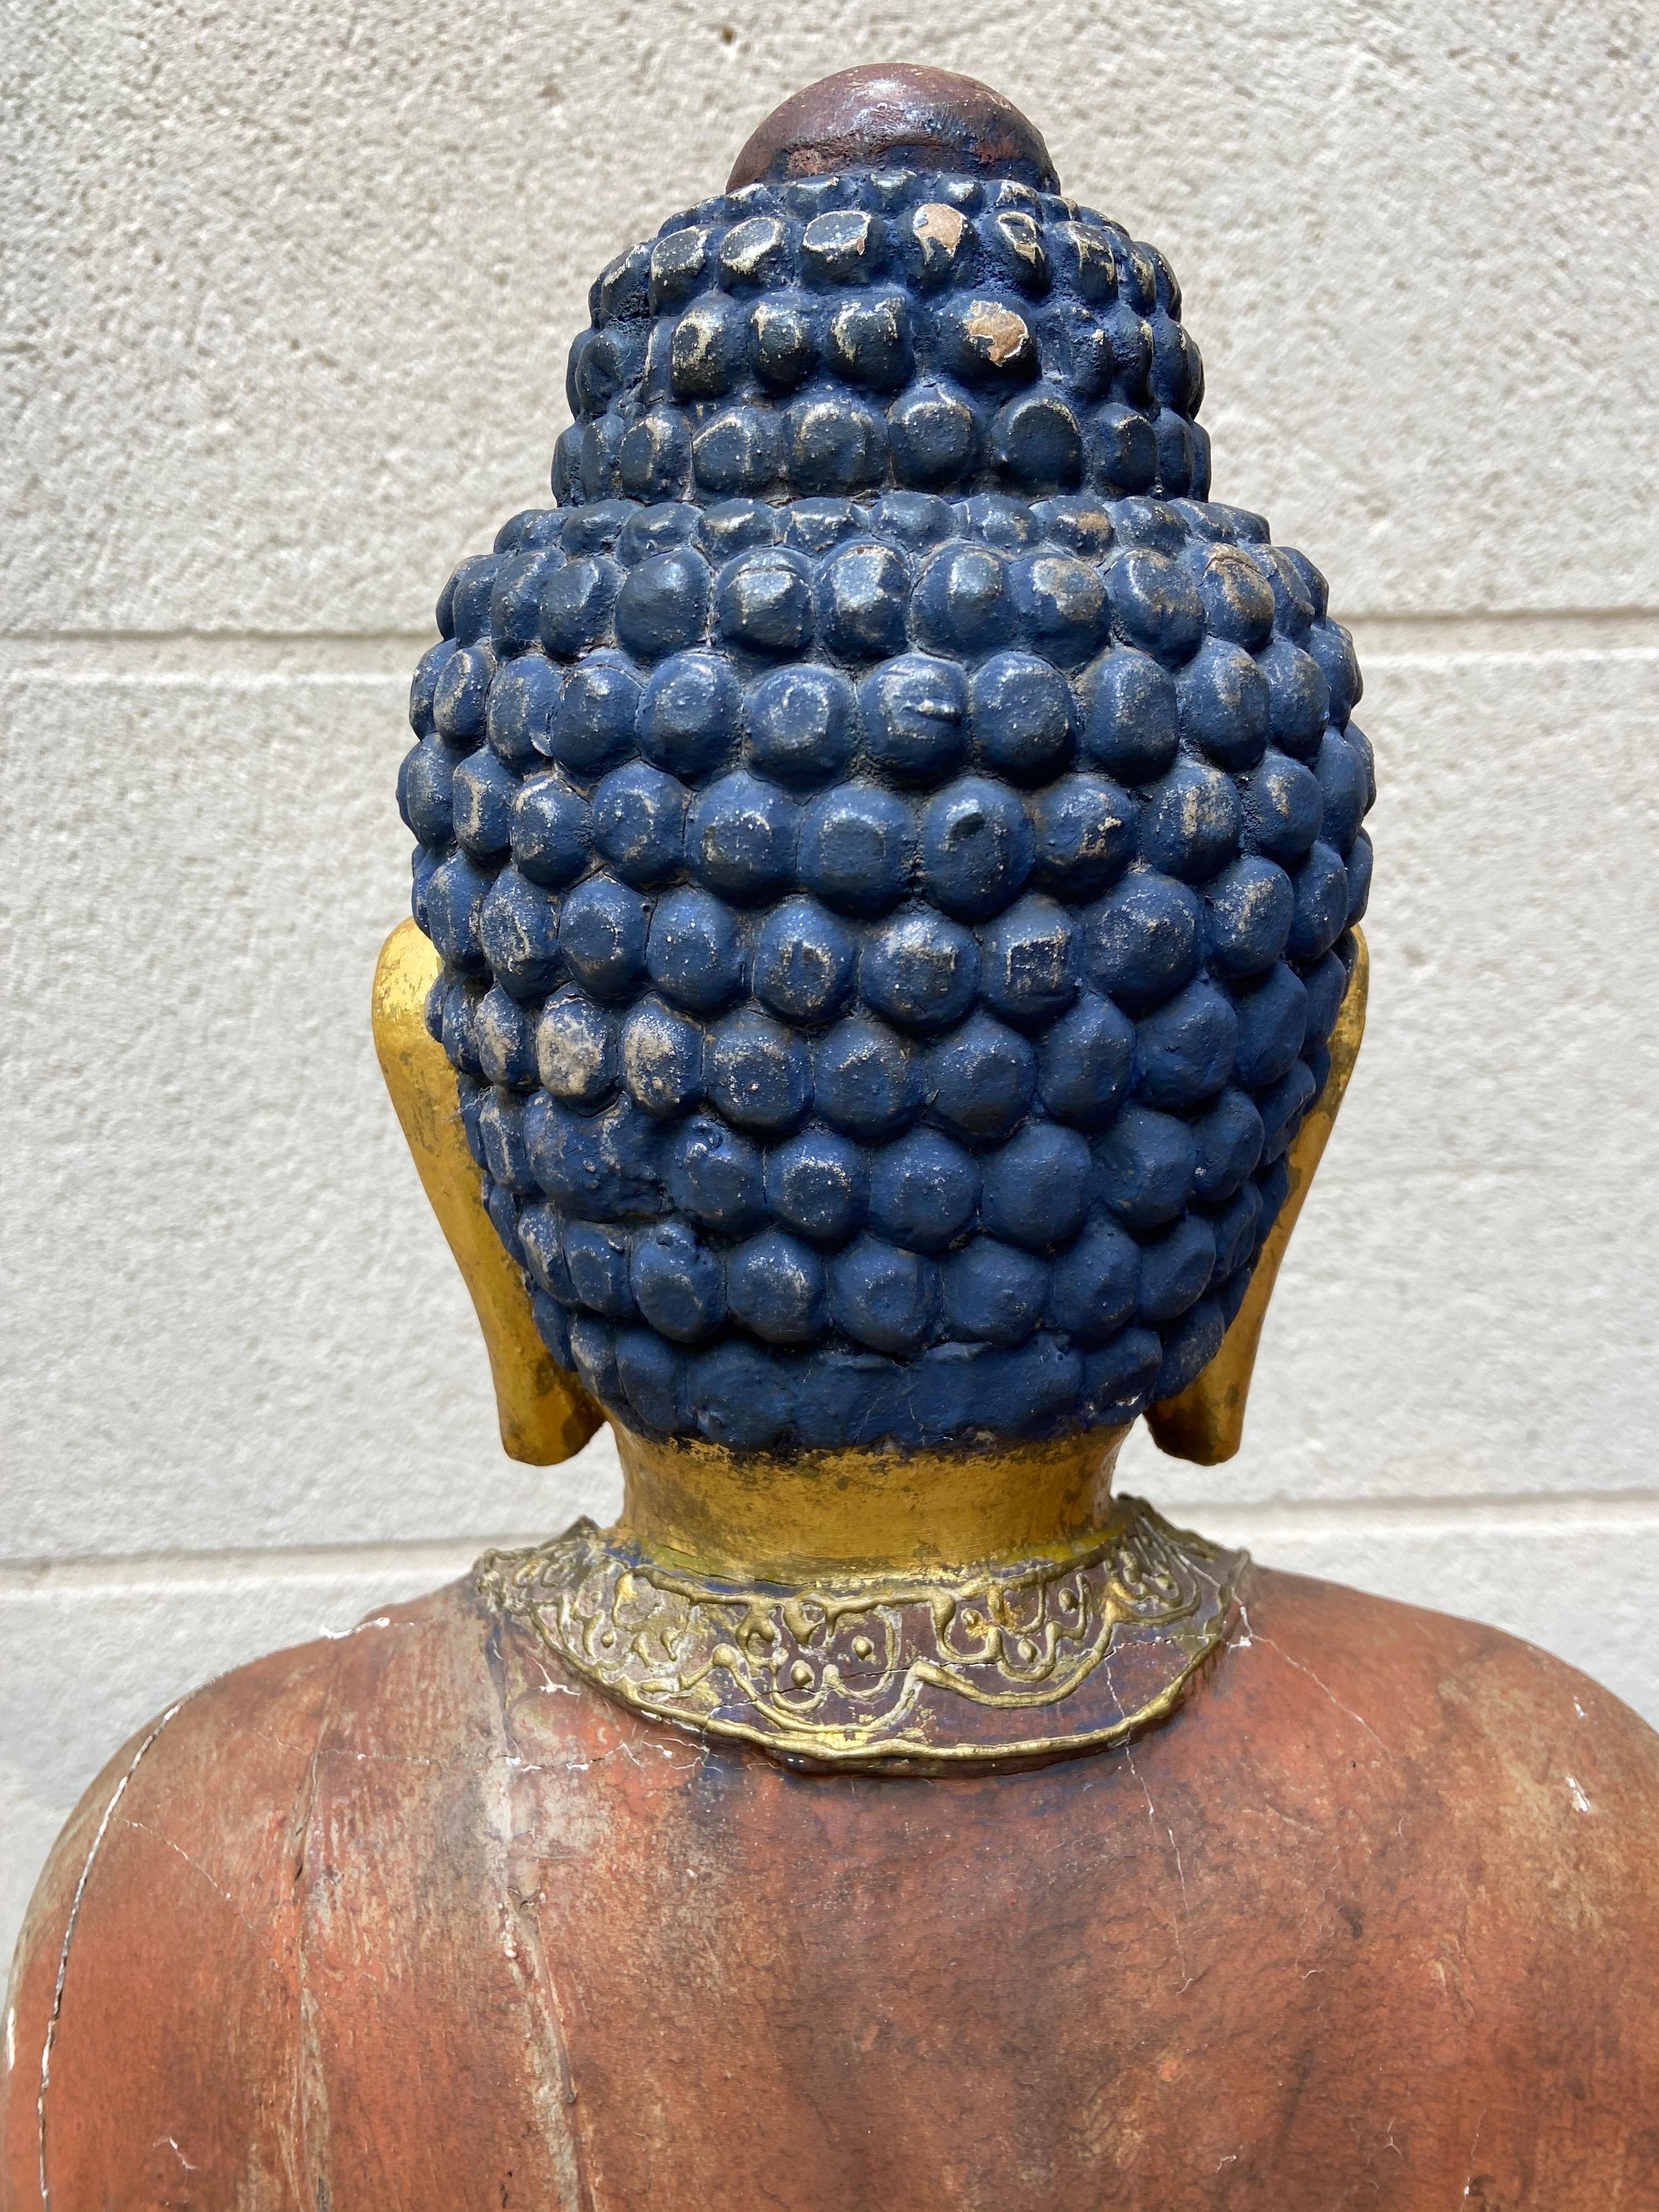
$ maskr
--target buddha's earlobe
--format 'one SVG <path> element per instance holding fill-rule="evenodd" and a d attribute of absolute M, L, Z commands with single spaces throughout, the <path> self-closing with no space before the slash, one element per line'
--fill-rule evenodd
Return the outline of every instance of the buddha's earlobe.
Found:
<path fill-rule="evenodd" d="M 424 1003 L 441 966 L 437 951 L 410 918 L 392 933 L 380 955 L 374 985 L 372 1024 L 376 1052 L 400 1124 L 422 1182 L 474 1304 L 490 1364 L 503 1448 L 510 1457 L 530 1464 L 553 1465 L 574 1455 L 601 1425 L 603 1415 L 574 1376 L 557 1368 L 537 1330 L 526 1287 L 480 1199 L 480 1173 L 469 1151 L 457 1103 L 455 1072 L 425 1025 Z"/>
<path fill-rule="evenodd" d="M 1261 1331 L 1280 1263 L 1336 1118 L 1360 1048 L 1364 1026 L 1369 973 L 1368 953 L 1361 931 L 1354 929 L 1357 952 L 1354 967 L 1329 1042 L 1330 1068 L 1324 1088 L 1310 1110 L 1286 1157 L 1289 1190 L 1261 1252 L 1247 1293 L 1215 1357 L 1184 1391 L 1149 1408 L 1146 1419 L 1154 1440 L 1164 1453 L 1206 1466 L 1224 1462 L 1237 1454 L 1242 1441 L 1247 1404 Z"/>

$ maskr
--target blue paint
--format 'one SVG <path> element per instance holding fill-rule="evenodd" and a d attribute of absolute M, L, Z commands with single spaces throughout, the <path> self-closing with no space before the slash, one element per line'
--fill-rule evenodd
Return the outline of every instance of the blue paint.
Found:
<path fill-rule="evenodd" d="M 641 1234 L 634 1246 L 631 1285 L 641 1316 L 653 1329 L 678 1344 L 696 1343 L 714 1334 L 726 1313 L 724 1273 L 720 1255 L 701 1242 L 687 1224 L 672 1220 Z"/>
<path fill-rule="evenodd" d="M 550 749 L 553 723 L 562 695 L 564 675 L 538 653 L 526 653 L 499 671 L 489 689 L 487 712 L 487 734 L 491 748 L 508 767 L 521 772 L 541 766 L 541 758 Z"/>
<path fill-rule="evenodd" d="M 643 692 L 635 737 L 641 755 L 655 765 L 693 781 L 730 760 L 734 748 L 742 693 L 734 670 L 726 659 L 700 650 L 674 656 L 656 668 Z"/>
<path fill-rule="evenodd" d="M 596 1000 L 617 1000 L 629 994 L 643 975 L 650 908 L 643 895 L 612 878 L 597 873 L 575 887 L 563 901 L 558 924 L 558 956 L 578 984 Z"/>
<path fill-rule="evenodd" d="M 400 768 L 397 792 L 399 811 L 406 826 L 422 844 L 434 849 L 446 846 L 453 835 L 453 783 L 456 768 L 466 758 L 431 733 L 410 750 Z"/>
<path fill-rule="evenodd" d="M 928 1086 L 916 1052 L 887 1025 L 860 1012 L 843 1019 L 817 1041 L 812 1050 L 817 1109 L 833 1129 L 866 1142 L 896 1136 L 911 1123 L 927 1100 Z"/>
<path fill-rule="evenodd" d="M 840 1330 L 856 1342 L 890 1354 L 913 1355 L 922 1351 L 936 1331 L 940 1297 L 938 1269 L 931 1260 L 868 1234 L 861 1236 L 830 1261 L 830 1309 Z"/>
<path fill-rule="evenodd" d="M 655 999 L 647 999 L 632 1008 L 620 1030 L 620 1073 L 630 1097 L 649 1115 L 664 1121 L 677 1119 L 702 1099 L 704 1033 L 699 1026 Z"/>
<path fill-rule="evenodd" d="M 592 836 L 595 849 L 617 876 L 630 884 L 648 888 L 673 878 L 683 863 L 687 789 L 678 779 L 643 763 L 635 762 L 610 774 L 593 792 Z"/>
<path fill-rule="evenodd" d="M 738 917 L 712 892 L 683 885 L 668 892 L 654 904 L 647 943 L 647 963 L 651 979 L 667 997 L 693 1013 L 711 1013 L 727 1003 L 744 985 L 746 966 L 745 939 Z"/>
<path fill-rule="evenodd" d="M 938 1031 L 954 1026 L 970 1008 L 981 978 L 981 952 L 971 931 L 919 903 L 902 909 L 871 931 L 866 938 L 859 973 L 860 993 L 866 1003 L 878 1015 L 899 1027 L 918 1031 Z"/>
<path fill-rule="evenodd" d="M 1043 1311 L 1051 1290 L 1051 1269 L 1042 1259 L 984 1236 L 975 1236 L 945 1261 L 941 1274 L 945 1323 L 954 1339 L 966 1342 L 981 1341 L 1007 1346 L 1022 1343 L 1030 1335 Z"/>
<path fill-rule="evenodd" d="M 1360 678 L 1318 573 L 1250 514 L 1209 501 L 1201 370 L 1164 260 L 1085 210 L 994 179 L 855 175 L 757 186 L 689 211 L 604 271 L 569 363 L 573 425 L 558 441 L 555 507 L 519 514 L 449 581 L 413 686 L 398 803 L 416 842 L 411 904 L 446 961 L 427 1018 L 457 1069 L 463 1123 L 502 1242 L 525 1267 L 549 1348 L 634 1426 L 756 1449 L 945 1443 L 979 1430 L 1012 1437 L 1125 1419 L 1198 1373 L 1237 1308 L 1287 1186 L 1284 1154 L 1320 1087 L 1370 878 L 1371 747 L 1352 718 Z M 954 253 L 916 229 L 917 208 L 942 203 L 965 218 Z"/>
<path fill-rule="evenodd" d="M 828 1323 L 827 1288 L 824 1265 L 812 1248 L 778 1230 L 770 1228 L 732 1250 L 726 1263 L 726 1291 L 733 1317 L 765 1342 L 780 1345 L 811 1344 L 823 1335 Z"/>
<path fill-rule="evenodd" d="M 1031 1119 L 1007 1141 L 988 1154 L 983 1165 L 982 1218 L 987 1230 L 1007 1241 L 1034 1250 L 1052 1250 L 1066 1243 L 1081 1228 L 1087 1212 L 1091 1162 L 1088 1141 L 1079 1133 L 1047 1120 Z"/>
<path fill-rule="evenodd" d="M 933 1116 L 945 1127 L 971 1141 L 1005 1138 L 1019 1124 L 1031 1103 L 1036 1080 L 1036 1060 L 1030 1046 L 1015 1032 L 982 1014 L 976 1014 L 933 1049 L 925 1073 Z"/>
<path fill-rule="evenodd" d="M 757 934 L 753 961 L 753 990 L 763 1004 L 785 1019 L 803 1025 L 816 1025 L 830 1019 L 842 1007 L 852 988 L 858 962 L 859 940 L 845 923 L 807 896 L 787 897 L 769 913 Z"/>
<path fill-rule="evenodd" d="M 516 1091 L 532 1090 L 538 1079 L 534 1030 L 525 1007 L 498 986 L 494 986 L 479 1000 L 474 1018 L 476 1047 L 482 1075 L 488 1083 Z"/>
<path fill-rule="evenodd" d="M 579 989 L 565 989 L 548 1001 L 534 1030 L 533 1044 L 536 1073 L 542 1087 L 563 1103 L 581 1109 L 594 1109 L 615 1097 L 619 1074 L 618 1026 L 614 1016 Z M 479 1024 L 481 1059 L 483 1055 L 482 1020 Z"/>
<path fill-rule="evenodd" d="M 765 1200 L 772 1216 L 787 1228 L 817 1241 L 835 1244 L 844 1243 L 868 1218 L 870 1158 L 863 1149 L 833 1130 L 815 1127 L 769 1152 L 765 1166 Z"/>
<path fill-rule="evenodd" d="M 884 913 L 902 897 L 914 867 L 916 832 L 912 812 L 902 797 L 877 785 L 855 783 L 841 787 L 811 804 L 803 817 L 797 849 L 797 865 L 802 884 L 844 913 L 857 916 Z"/>
<path fill-rule="evenodd" d="M 948 1249 L 974 1222 L 981 1201 L 981 1165 L 969 1152 L 936 1129 L 921 1128 L 881 1149 L 873 1162 L 870 1182 L 869 1220 L 872 1231 L 913 1250 L 932 1255 Z"/>
<path fill-rule="evenodd" d="M 754 905 L 792 887 L 799 811 L 796 802 L 775 785 L 739 769 L 699 793 L 690 805 L 686 824 L 686 861 L 691 874 L 712 892 L 741 904 Z"/>
<path fill-rule="evenodd" d="M 981 931 L 981 994 L 987 1006 L 1002 1020 L 1028 1030 L 1042 1030 L 1065 1012 L 1078 994 L 1080 981 L 1079 933 L 1069 912 L 1054 900 L 1030 894 L 997 917 Z"/>
<path fill-rule="evenodd" d="M 950 915 L 969 921 L 986 920 L 1007 904 L 1024 888 L 1036 860 L 1035 829 L 1017 793 L 982 775 L 959 778 L 930 800 L 921 816 L 921 886 L 931 902 Z"/>
<path fill-rule="evenodd" d="M 962 671 L 951 661 L 920 654 L 899 656 L 867 679 L 860 688 L 860 708 L 866 743 L 874 767 L 883 775 L 903 784 L 929 784 L 962 763 L 966 751 L 967 684 Z"/>
<path fill-rule="evenodd" d="M 743 1130 L 773 1140 L 799 1127 L 812 1103 L 812 1068 L 806 1042 L 798 1032 L 757 1009 L 746 1008 L 725 1018 L 710 1034 L 704 1055 L 704 1082 L 708 1101 L 727 1122 Z"/>
<path fill-rule="evenodd" d="M 847 770 L 856 741 L 854 696 L 848 678 L 834 669 L 796 664 L 762 678 L 748 693 L 744 714 L 747 762 L 754 772 L 787 787 L 811 789 L 835 781 Z"/>

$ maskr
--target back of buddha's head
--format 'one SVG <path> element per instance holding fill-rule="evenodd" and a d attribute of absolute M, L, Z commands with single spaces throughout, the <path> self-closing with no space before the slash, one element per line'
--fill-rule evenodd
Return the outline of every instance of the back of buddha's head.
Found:
<path fill-rule="evenodd" d="M 400 802 L 416 838 L 414 913 L 445 963 L 430 1000 L 498 1234 L 526 1274 L 546 1345 L 631 1430 L 767 1451 L 1028 1439 L 1124 1422 L 1189 1386 L 1221 1345 L 1288 1192 L 1287 1151 L 1326 1081 L 1370 875 L 1370 748 L 1351 719 L 1359 675 L 1317 571 L 1251 514 L 1211 502 L 1200 364 L 1163 256 L 1060 194 L 1039 134 L 987 88 L 929 71 L 854 71 L 789 101 L 749 142 L 727 193 L 675 217 L 604 270 L 570 356 L 571 426 L 557 440 L 552 507 L 517 515 L 447 586 L 415 686 Z"/>

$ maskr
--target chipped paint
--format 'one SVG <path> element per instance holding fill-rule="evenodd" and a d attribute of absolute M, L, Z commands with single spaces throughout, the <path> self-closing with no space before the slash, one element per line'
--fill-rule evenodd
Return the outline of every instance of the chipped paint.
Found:
<path fill-rule="evenodd" d="M 972 344 L 992 365 L 1001 368 L 1016 359 L 1030 343 L 1030 329 L 1023 318 L 1014 311 L 994 301 L 975 300 L 970 303 L 963 319 L 963 327 Z"/>

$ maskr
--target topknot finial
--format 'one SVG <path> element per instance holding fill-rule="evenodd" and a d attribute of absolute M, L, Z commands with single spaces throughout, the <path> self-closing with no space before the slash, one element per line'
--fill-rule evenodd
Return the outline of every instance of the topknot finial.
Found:
<path fill-rule="evenodd" d="M 889 165 L 910 166 L 939 171 L 960 170 L 1018 181 L 1038 190 L 1058 191 L 1059 181 L 1041 133 L 1009 100 L 974 78 L 917 64 L 897 63 L 860 66 L 828 76 L 788 98 L 761 123 L 744 145 L 728 179 L 728 191 L 755 183 Z"/>

